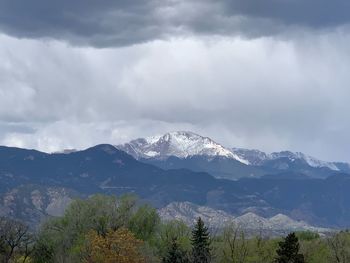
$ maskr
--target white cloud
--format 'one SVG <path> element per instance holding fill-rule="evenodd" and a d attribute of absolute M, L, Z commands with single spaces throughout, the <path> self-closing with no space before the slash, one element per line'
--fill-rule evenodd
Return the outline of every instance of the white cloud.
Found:
<path fill-rule="evenodd" d="M 30 132 L 0 129 L 0 143 L 52 151 L 63 148 L 81 148 L 100 143 L 118 143 L 136 137 L 164 132 L 168 130 L 190 129 L 212 137 L 225 145 L 259 148 L 266 150 L 290 149 L 304 151 L 322 158 L 348 160 L 350 141 L 347 136 L 350 126 L 346 118 L 350 108 L 347 102 L 350 94 L 348 87 L 349 50 L 350 38 L 345 34 L 333 32 L 322 35 L 300 35 L 292 39 L 261 38 L 257 39 L 191 37 L 157 41 L 121 48 L 98 49 L 86 47 L 73 47 L 62 42 L 18 39 L 2 35 L 0 41 L 0 117 L 4 126 L 17 122 L 34 129 Z"/>

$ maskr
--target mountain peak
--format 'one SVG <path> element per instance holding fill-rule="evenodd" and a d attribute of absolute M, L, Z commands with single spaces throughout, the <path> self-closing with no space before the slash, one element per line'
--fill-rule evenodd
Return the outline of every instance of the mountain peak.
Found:
<path fill-rule="evenodd" d="M 210 162 L 216 157 L 220 157 L 240 162 L 241 164 L 259 167 L 267 166 L 280 170 L 285 170 L 291 165 L 297 165 L 308 168 L 326 168 L 332 171 L 343 171 L 350 172 L 348 164 L 335 163 L 323 161 L 300 152 L 284 151 L 279 152 L 267 153 L 257 150 L 252 150 L 240 148 L 235 148 L 229 149 L 209 138 L 190 131 L 173 131 L 165 134 L 144 138 L 140 138 L 121 145 L 115 146 L 119 149 L 131 155 L 137 159 L 148 159 L 151 161 L 158 160 L 166 160 L 171 156 L 183 159 L 194 156 L 202 156 Z"/>
<path fill-rule="evenodd" d="M 213 157 L 219 156 L 234 159 L 247 165 L 249 162 L 241 158 L 230 150 L 225 148 L 220 144 L 207 137 L 202 136 L 193 132 L 187 131 L 173 131 L 160 136 L 155 136 L 137 139 L 123 145 L 116 146 L 120 149 L 125 151 L 138 159 L 144 158 L 146 159 L 150 158 L 165 159 L 171 156 L 182 158 L 198 155 Z"/>

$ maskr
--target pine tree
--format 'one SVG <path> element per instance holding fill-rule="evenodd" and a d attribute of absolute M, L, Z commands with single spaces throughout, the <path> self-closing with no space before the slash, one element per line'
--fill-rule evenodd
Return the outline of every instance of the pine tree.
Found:
<path fill-rule="evenodd" d="M 195 263 L 207 263 L 211 261 L 210 244 L 210 235 L 208 229 L 204 224 L 204 223 L 200 217 L 199 217 L 195 226 L 193 230 L 192 231 L 192 236 L 191 240 L 192 246 L 192 262 Z"/>
<path fill-rule="evenodd" d="M 162 263 L 187 263 L 189 262 L 188 257 L 185 251 L 184 251 L 179 247 L 178 242 L 176 238 L 173 238 L 172 241 L 171 245 L 167 254 L 166 257 L 163 258 Z"/>
<path fill-rule="evenodd" d="M 295 233 L 290 233 L 285 237 L 283 241 L 279 242 L 279 247 L 276 252 L 277 252 L 277 256 L 275 262 L 278 263 L 305 263 L 303 254 L 299 254 L 299 249 L 300 247 L 298 239 Z"/>

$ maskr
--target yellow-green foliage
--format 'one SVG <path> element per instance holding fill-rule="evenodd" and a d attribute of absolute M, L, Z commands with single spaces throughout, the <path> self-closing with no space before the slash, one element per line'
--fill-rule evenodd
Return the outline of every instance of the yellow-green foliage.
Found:
<path fill-rule="evenodd" d="M 112 263 L 116 262 L 121 263 L 143 263 L 146 261 L 141 253 L 140 253 L 143 242 L 140 240 L 136 239 L 134 235 L 127 229 L 123 228 L 119 228 L 117 231 L 110 230 L 103 236 L 92 230 L 86 235 L 87 243 L 85 247 L 86 251 L 86 255 L 83 261 L 87 263 L 91 262 L 100 263 Z"/>

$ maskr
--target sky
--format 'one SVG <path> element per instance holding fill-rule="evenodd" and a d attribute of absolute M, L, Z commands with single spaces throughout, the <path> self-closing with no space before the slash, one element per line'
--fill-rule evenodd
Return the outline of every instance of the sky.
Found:
<path fill-rule="evenodd" d="M 102 143 L 118 144 L 137 138 L 179 130 L 189 130 L 211 138 L 227 147 L 240 147 L 260 149 L 268 152 L 284 150 L 300 151 L 325 160 L 350 162 L 350 102 L 350 21 L 348 0 L 165 0 L 64 0 L 58 1 L 36 0 L 0 0 L 0 144 L 35 149 L 50 152 L 73 148 L 80 149 Z"/>

